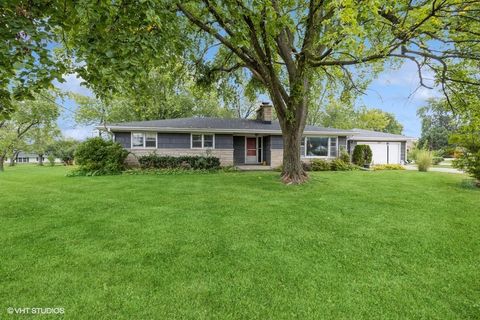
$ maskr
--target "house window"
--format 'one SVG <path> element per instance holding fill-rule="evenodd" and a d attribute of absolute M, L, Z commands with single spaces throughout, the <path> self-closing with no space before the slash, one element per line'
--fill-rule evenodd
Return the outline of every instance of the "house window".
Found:
<path fill-rule="evenodd" d="M 141 132 L 133 132 L 132 135 L 132 148 L 156 148 L 157 144 L 157 134 L 155 133 L 149 132 L 145 133 Z"/>
<path fill-rule="evenodd" d="M 336 138 L 324 137 L 305 137 L 305 157 L 329 157 L 331 153 L 330 150 L 331 147 L 336 147 L 336 142 Z M 333 139 L 335 142 L 331 142 Z"/>
<path fill-rule="evenodd" d="M 191 148 L 198 149 L 213 149 L 214 147 L 215 139 L 213 134 L 191 134 Z"/>
<path fill-rule="evenodd" d="M 148 148 L 156 148 L 157 142 L 157 134 L 155 133 L 145 133 L 145 147 Z"/>

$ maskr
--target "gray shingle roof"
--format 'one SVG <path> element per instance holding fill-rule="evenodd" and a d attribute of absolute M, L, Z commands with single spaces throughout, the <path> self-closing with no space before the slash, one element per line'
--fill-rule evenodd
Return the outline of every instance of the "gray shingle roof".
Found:
<path fill-rule="evenodd" d="M 180 118 L 176 119 L 155 120 L 147 121 L 139 121 L 107 124 L 107 126 L 113 129 L 116 127 L 129 128 L 127 127 L 138 128 L 166 128 L 189 129 L 222 129 L 235 131 L 236 130 L 250 130 L 254 133 L 256 130 L 277 131 L 281 134 L 281 129 L 278 121 L 272 121 L 272 123 L 268 123 L 256 120 L 232 118 L 234 119 L 220 118 Z M 324 128 L 316 126 L 306 126 L 305 131 L 326 132 L 350 132 L 350 130 L 337 129 L 331 128 Z"/>
<path fill-rule="evenodd" d="M 178 130 L 187 131 L 190 129 L 195 130 L 211 130 L 236 133 L 234 132 L 269 132 L 281 134 L 281 129 L 278 121 L 273 121 L 269 123 L 256 120 L 232 118 L 211 118 L 207 117 L 203 118 L 183 118 L 159 120 L 141 121 L 114 123 L 107 124 L 107 127 L 113 131 L 124 130 L 130 129 L 134 130 L 162 129 L 172 131 Z M 398 139 L 405 140 L 410 138 L 401 135 L 397 135 L 386 133 L 360 129 L 354 129 L 350 130 L 344 129 L 329 128 L 307 125 L 304 131 L 307 134 L 317 133 L 330 134 L 328 133 L 351 136 L 354 140 L 358 137 L 367 138 L 390 139 Z"/>

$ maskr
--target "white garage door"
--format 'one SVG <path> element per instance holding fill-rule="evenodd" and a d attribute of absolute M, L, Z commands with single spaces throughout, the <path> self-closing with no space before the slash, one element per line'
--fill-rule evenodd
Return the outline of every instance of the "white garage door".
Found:
<path fill-rule="evenodd" d="M 375 164 L 401 164 L 400 155 L 401 142 L 358 142 L 357 144 L 369 145 L 372 151 L 372 162 L 375 166 Z"/>

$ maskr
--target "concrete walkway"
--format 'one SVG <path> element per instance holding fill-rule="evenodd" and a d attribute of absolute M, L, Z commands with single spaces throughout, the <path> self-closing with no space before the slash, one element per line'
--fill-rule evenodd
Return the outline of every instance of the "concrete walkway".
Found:
<path fill-rule="evenodd" d="M 266 165 L 238 165 L 237 168 L 241 171 L 269 171 L 273 170 L 273 167 Z"/>
<path fill-rule="evenodd" d="M 451 173 L 458 174 L 464 174 L 464 172 L 455 168 L 450 168 L 436 167 L 432 167 L 428 169 L 428 171 L 439 172 Z M 405 166 L 406 170 L 410 170 L 417 171 L 418 169 L 416 165 L 407 165 Z"/>

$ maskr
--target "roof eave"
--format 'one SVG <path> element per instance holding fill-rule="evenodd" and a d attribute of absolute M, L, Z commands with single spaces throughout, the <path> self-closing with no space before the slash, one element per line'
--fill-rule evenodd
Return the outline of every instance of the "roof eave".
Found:
<path fill-rule="evenodd" d="M 380 137 L 382 136 L 376 137 L 375 137 L 355 136 L 351 136 L 350 135 L 349 140 L 362 141 L 401 141 L 414 140 L 417 138 L 403 136 L 401 137 Z"/>
<path fill-rule="evenodd" d="M 114 131 L 130 131 L 134 130 L 143 131 L 170 132 L 188 132 L 186 133 L 195 132 L 223 133 L 230 134 L 242 133 L 259 134 L 259 133 L 266 134 L 282 134 L 281 130 L 250 129 L 234 129 L 202 128 L 186 128 L 164 127 L 153 127 L 131 126 L 97 126 L 96 128 L 100 130 L 107 128 L 107 130 Z M 308 131 L 308 130 L 303 133 L 309 135 L 319 134 L 326 135 L 342 135 L 346 136 L 351 135 L 351 132 L 343 131 Z"/>

